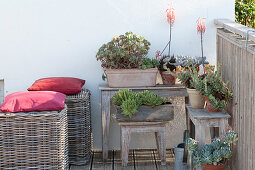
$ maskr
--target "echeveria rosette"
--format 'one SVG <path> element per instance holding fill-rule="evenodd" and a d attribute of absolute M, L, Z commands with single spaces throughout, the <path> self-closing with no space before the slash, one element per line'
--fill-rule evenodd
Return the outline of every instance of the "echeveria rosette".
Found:
<path fill-rule="evenodd" d="M 191 138 L 188 138 L 186 141 L 185 145 L 189 151 L 196 151 L 198 148 L 198 141 L 195 140 Z"/>
<path fill-rule="evenodd" d="M 230 159 L 232 155 L 232 144 L 236 142 L 238 140 L 237 135 L 237 133 L 231 130 L 228 130 L 223 136 L 215 138 L 212 142 L 211 144 L 205 144 L 201 149 L 197 148 L 193 153 L 193 163 L 198 166 L 204 165 L 205 164 L 216 165 L 220 165 L 225 163 L 227 159 Z M 193 139 L 189 139 L 189 142 L 185 142 L 188 143 L 192 143 Z"/>

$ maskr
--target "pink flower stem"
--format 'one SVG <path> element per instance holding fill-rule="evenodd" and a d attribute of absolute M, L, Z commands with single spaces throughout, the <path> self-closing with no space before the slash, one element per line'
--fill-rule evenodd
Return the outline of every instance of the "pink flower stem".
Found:
<path fill-rule="evenodd" d="M 205 74 L 204 62 L 203 58 L 204 60 L 203 53 L 203 32 L 201 30 L 201 48 L 202 58 L 203 72 Z"/>
<path fill-rule="evenodd" d="M 169 26 L 170 24 L 170 35 L 169 39 L 170 37 L 169 42 L 169 49 L 168 56 L 170 56 L 171 44 L 171 33 L 172 25 L 171 20 Z"/>

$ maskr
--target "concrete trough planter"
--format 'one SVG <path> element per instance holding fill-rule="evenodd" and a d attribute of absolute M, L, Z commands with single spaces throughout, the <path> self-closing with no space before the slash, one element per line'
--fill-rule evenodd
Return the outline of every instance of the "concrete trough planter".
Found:
<path fill-rule="evenodd" d="M 158 70 L 157 68 L 152 68 L 148 69 L 106 69 L 105 72 L 107 76 L 108 84 L 109 87 L 125 87 L 123 88 L 132 87 L 149 87 L 156 86 L 156 81 Z"/>
<path fill-rule="evenodd" d="M 117 121 L 122 122 L 128 122 L 126 121 L 135 122 L 154 122 L 165 121 L 169 121 L 174 119 L 174 115 L 173 110 L 174 112 L 173 105 L 171 104 L 162 104 L 164 105 L 160 105 L 153 108 L 150 106 L 143 105 L 139 107 L 138 112 L 133 115 L 132 114 L 132 118 L 129 117 L 121 114 L 122 111 L 120 107 L 115 105 L 116 107 L 117 112 L 116 117 Z"/>

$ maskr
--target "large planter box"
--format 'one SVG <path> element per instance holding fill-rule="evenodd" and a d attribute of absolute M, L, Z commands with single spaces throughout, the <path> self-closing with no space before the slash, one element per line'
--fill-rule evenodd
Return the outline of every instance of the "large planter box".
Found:
<path fill-rule="evenodd" d="M 126 121 L 133 122 L 154 122 L 165 121 L 169 121 L 174 119 L 174 115 L 173 110 L 174 112 L 173 105 L 171 104 L 163 104 L 165 105 L 160 105 L 153 108 L 150 106 L 143 105 L 139 107 L 138 112 L 132 116 L 132 118 L 129 117 L 121 114 L 122 111 L 121 110 L 120 106 L 117 106 L 115 105 L 117 112 L 116 117 L 117 121 L 122 122 L 128 122 Z"/>
<path fill-rule="evenodd" d="M 156 68 L 151 68 L 149 69 L 106 69 L 105 72 L 107 76 L 108 84 L 109 87 L 149 87 L 156 86 L 156 80 L 158 69 Z"/>

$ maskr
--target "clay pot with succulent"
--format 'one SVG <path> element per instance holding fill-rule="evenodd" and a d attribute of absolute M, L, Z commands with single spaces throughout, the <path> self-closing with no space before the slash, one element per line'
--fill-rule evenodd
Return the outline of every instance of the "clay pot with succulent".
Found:
<path fill-rule="evenodd" d="M 162 78 L 163 84 L 170 85 L 174 85 L 175 83 L 176 78 L 173 76 L 172 76 L 171 72 L 175 70 L 175 57 L 173 56 L 171 56 L 171 44 L 172 34 L 172 30 L 175 20 L 175 12 L 174 8 L 170 5 L 166 11 L 166 15 L 167 21 L 169 25 L 169 40 L 162 52 L 158 51 L 156 53 L 156 57 L 159 61 L 159 65 L 158 68 L 160 72 Z M 167 55 L 163 55 L 163 54 L 167 47 L 168 47 L 168 53 Z"/>
<path fill-rule="evenodd" d="M 189 100 L 192 108 L 201 109 L 203 109 L 205 105 L 205 98 L 203 97 L 201 92 L 204 88 L 203 80 L 205 76 L 206 75 L 202 75 L 198 74 L 198 70 L 196 69 L 195 65 L 193 65 L 191 60 L 189 60 L 185 67 L 177 66 L 176 69 L 175 73 L 173 75 L 177 78 L 178 78 L 181 83 L 187 88 L 187 91 L 189 95 Z M 202 88 L 201 89 L 201 90 L 198 89 Z"/>
<path fill-rule="evenodd" d="M 216 71 L 215 72 L 214 67 L 205 66 L 205 71 L 207 74 L 207 75 L 203 81 L 204 85 L 204 89 L 202 90 L 201 91 L 206 98 L 208 110 L 211 112 L 219 112 L 226 108 L 227 106 L 228 101 L 232 100 L 233 94 L 229 88 L 228 89 L 227 84 L 223 81 L 221 75 L 220 66 L 218 63 L 218 67 Z"/>
<path fill-rule="evenodd" d="M 115 37 L 109 42 L 101 46 L 96 56 L 98 61 L 99 59 L 102 63 L 101 65 L 104 69 L 108 82 L 109 87 L 123 87 L 146 86 L 156 86 L 156 77 L 158 70 L 157 68 L 159 64 L 158 60 L 154 59 L 146 58 L 149 50 L 150 42 L 143 37 L 132 33 L 133 32 L 126 32 L 126 34 Z"/>
<path fill-rule="evenodd" d="M 231 130 L 228 130 L 223 136 L 215 138 L 211 143 L 212 144 L 206 144 L 200 147 L 198 147 L 198 145 L 199 141 L 195 141 L 194 139 L 190 138 L 186 140 L 186 144 L 188 151 L 193 155 L 191 155 L 193 162 L 193 164 L 197 167 L 204 166 L 202 167 L 206 170 L 225 170 L 227 166 L 227 160 L 231 159 L 232 151 L 232 146 L 238 139 L 237 133 Z"/>

